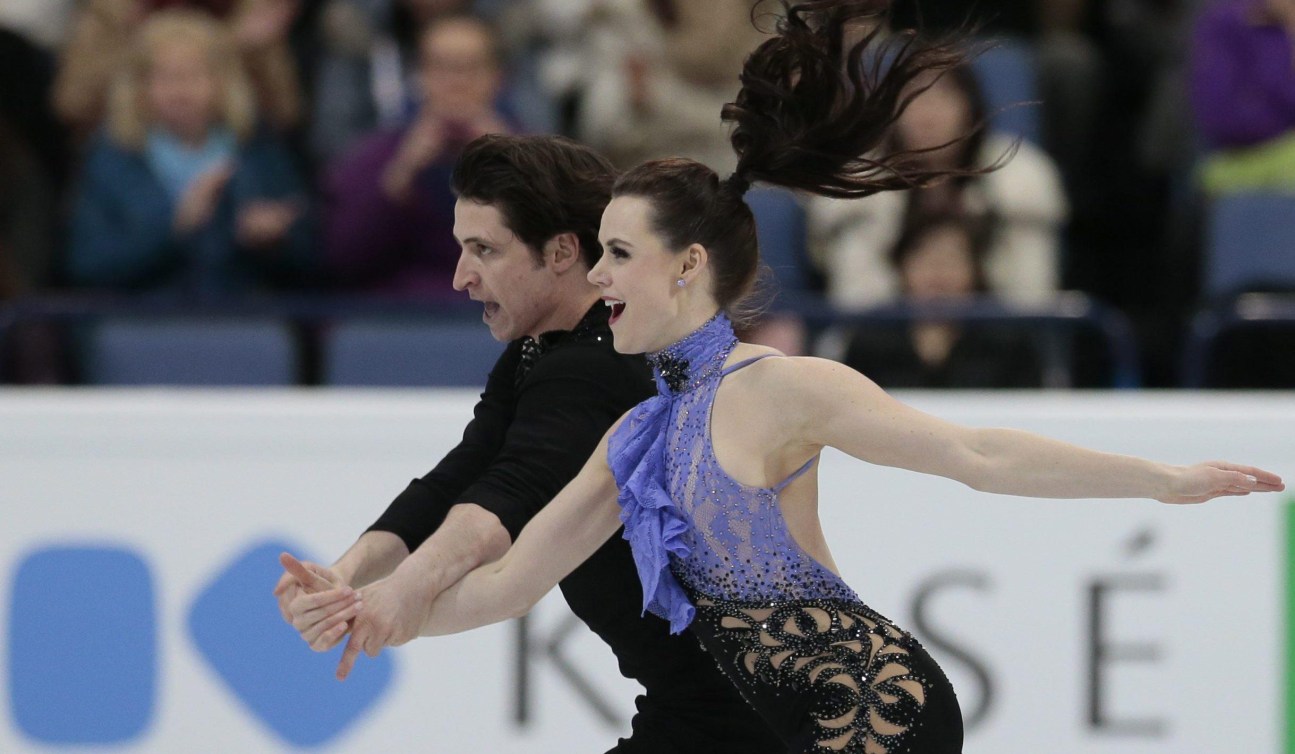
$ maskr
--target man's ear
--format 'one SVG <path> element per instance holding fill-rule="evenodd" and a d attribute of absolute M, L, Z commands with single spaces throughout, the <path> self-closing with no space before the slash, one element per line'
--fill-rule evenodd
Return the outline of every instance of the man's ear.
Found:
<path fill-rule="evenodd" d="M 580 242 L 575 233 L 565 232 L 556 235 L 546 242 L 543 251 L 544 261 L 554 272 L 560 274 L 565 272 L 581 260 Z"/>

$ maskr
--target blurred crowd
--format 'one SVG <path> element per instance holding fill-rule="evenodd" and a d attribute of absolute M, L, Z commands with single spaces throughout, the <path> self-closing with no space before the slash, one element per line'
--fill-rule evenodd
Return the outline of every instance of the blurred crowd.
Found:
<path fill-rule="evenodd" d="M 113 294 L 204 302 L 272 292 L 323 292 L 449 300 L 457 255 L 448 175 L 461 146 L 485 132 L 560 133 L 592 145 L 621 166 L 675 154 L 699 159 L 724 174 L 735 161 L 718 114 L 735 93 L 742 59 L 764 36 L 752 0 L 5 0 L 0 5 L 0 304 L 23 296 Z M 929 34 L 964 33 L 1020 55 L 1022 71 L 975 63 L 916 84 L 912 104 L 894 127 L 893 148 L 914 150 L 934 167 L 968 172 L 940 185 L 851 201 L 796 197 L 803 220 L 792 248 L 797 292 L 847 309 L 994 295 L 1015 306 L 1047 304 L 1062 290 L 1080 291 L 1127 314 L 1136 326 L 1146 385 L 1173 386 L 1186 320 L 1205 300 L 1206 215 L 1227 195 L 1295 193 L 1295 0 L 921 0 L 895 0 L 891 24 Z M 1039 338 L 1017 329 L 925 320 L 895 327 L 807 329 L 792 318 L 772 316 L 751 335 L 791 351 L 841 358 L 888 387 L 1025 387 L 1055 384 L 1043 364 Z M 78 379 L 67 334 L 45 323 L 24 322 L 7 331 L 5 382 L 69 382 Z M 1030 101 L 1004 103 L 1001 92 L 1012 75 L 1027 77 Z M 1103 378 L 1078 369 L 1070 384 L 1101 384 Z"/>

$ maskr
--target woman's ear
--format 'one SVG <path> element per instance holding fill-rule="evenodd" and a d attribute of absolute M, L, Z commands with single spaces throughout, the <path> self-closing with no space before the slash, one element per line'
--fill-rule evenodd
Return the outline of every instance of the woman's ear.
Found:
<path fill-rule="evenodd" d="M 708 250 L 700 244 L 693 242 L 681 255 L 682 263 L 678 278 L 690 284 L 695 280 L 708 265 Z"/>

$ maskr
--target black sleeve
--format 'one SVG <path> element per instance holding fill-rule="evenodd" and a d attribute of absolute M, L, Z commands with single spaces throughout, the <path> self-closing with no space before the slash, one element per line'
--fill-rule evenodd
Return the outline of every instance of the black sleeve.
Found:
<path fill-rule="evenodd" d="M 433 470 L 420 479 L 414 479 L 367 531 L 386 531 L 399 535 L 411 553 L 441 525 L 457 497 L 491 465 L 503 445 L 513 418 L 516 398 L 514 382 L 521 349 L 518 341 L 506 348 L 489 375 L 485 389 L 474 409 L 474 417 L 465 429 L 461 442 L 444 457 Z"/>
<path fill-rule="evenodd" d="M 527 522 L 579 472 L 611 424 L 633 405 L 651 394 L 651 383 L 644 372 L 633 368 L 633 362 L 604 347 L 579 345 L 556 350 L 542 359 L 519 391 L 514 419 L 494 464 L 458 497 L 458 502 L 476 504 L 496 514 L 514 541 Z"/>

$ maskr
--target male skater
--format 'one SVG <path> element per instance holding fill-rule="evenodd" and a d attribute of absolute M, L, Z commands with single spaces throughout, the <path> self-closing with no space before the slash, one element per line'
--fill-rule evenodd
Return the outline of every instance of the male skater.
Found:
<path fill-rule="evenodd" d="M 286 571 L 275 590 L 283 615 L 317 651 L 327 651 L 351 634 L 337 674 L 344 678 L 361 650 L 375 656 L 383 646 L 402 644 L 416 637 L 423 613 L 437 595 L 475 567 L 501 557 L 528 521 L 579 471 L 611 424 L 629 408 L 655 393 L 650 372 L 642 358 L 616 354 L 599 290 L 585 278 L 601 252 L 596 236 L 614 179 L 614 168 L 594 151 L 563 138 L 484 136 L 467 146 L 451 178 L 456 203 L 454 234 L 462 248 L 453 286 L 484 305 L 483 319 L 496 339 L 511 342 L 491 372 L 463 439 L 428 475 L 414 481 L 331 568 L 283 557 Z M 618 533 L 559 585 L 572 610 L 615 652 L 622 673 L 644 685 L 628 737 L 607 754 L 771 754 L 785 750 L 691 636 L 670 636 L 667 622 L 642 612 L 642 593 L 628 544 Z"/>

